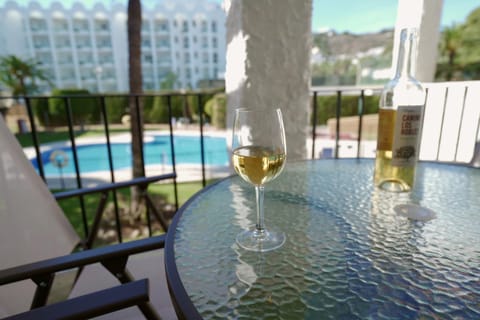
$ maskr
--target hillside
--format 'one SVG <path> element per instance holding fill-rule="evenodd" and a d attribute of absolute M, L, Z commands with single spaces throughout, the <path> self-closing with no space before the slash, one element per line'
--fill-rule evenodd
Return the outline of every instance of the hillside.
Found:
<path fill-rule="evenodd" d="M 393 30 L 383 30 L 377 33 L 361 34 L 356 34 L 344 33 L 338 34 L 333 31 L 325 33 L 318 33 L 313 35 L 313 45 L 319 48 L 323 55 L 328 56 L 337 56 L 341 55 L 354 56 L 359 53 L 366 52 L 371 49 L 382 47 L 386 48 L 391 51 L 393 43 Z"/>

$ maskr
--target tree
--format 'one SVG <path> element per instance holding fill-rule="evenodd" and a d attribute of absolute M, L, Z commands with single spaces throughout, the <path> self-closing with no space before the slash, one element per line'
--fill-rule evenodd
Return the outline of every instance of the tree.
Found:
<path fill-rule="evenodd" d="M 132 174 L 134 178 L 140 177 L 144 176 L 144 172 L 142 154 L 143 128 L 143 110 L 142 99 L 137 98 L 133 95 L 143 94 L 142 81 L 141 54 L 141 25 L 142 21 L 141 12 L 141 5 L 140 0 L 128 0 L 128 19 L 127 23 L 129 63 L 129 87 L 131 96 L 129 100 L 129 107 L 131 123 L 132 153 L 133 157 L 132 170 Z M 131 212 L 135 215 L 140 213 L 141 196 L 139 187 L 136 186 L 131 188 Z"/>
<path fill-rule="evenodd" d="M 174 89 L 175 83 L 177 79 L 177 78 L 176 74 L 171 71 L 169 71 L 166 75 L 163 80 L 160 84 L 160 89 L 165 90 L 169 90 Z"/>
<path fill-rule="evenodd" d="M 462 45 L 462 27 L 455 25 L 450 26 L 452 27 L 446 27 L 443 31 L 441 36 L 440 49 L 442 56 L 446 57 L 447 61 L 446 80 L 448 81 L 452 80 L 454 72 L 456 59 L 458 53 Z"/>
<path fill-rule="evenodd" d="M 10 89 L 14 96 L 32 94 L 36 93 L 38 89 L 37 84 L 37 80 L 42 80 L 47 81 L 50 85 L 50 81 L 44 71 L 38 68 L 39 63 L 32 59 L 23 60 L 15 55 L 10 55 L 6 56 L 0 57 L 0 82 Z"/>
<path fill-rule="evenodd" d="M 464 73 L 469 73 L 465 76 L 469 79 L 480 79 L 480 31 L 480 7 L 471 12 L 468 16 L 463 26 L 462 35 L 462 40 L 463 48 L 461 52 L 461 62 L 464 67 Z"/>

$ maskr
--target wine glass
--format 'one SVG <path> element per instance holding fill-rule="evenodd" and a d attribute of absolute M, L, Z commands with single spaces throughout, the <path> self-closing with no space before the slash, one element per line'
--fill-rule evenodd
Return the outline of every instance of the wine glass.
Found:
<path fill-rule="evenodd" d="M 266 228 L 264 218 L 264 185 L 278 176 L 284 168 L 286 157 L 286 146 L 285 133 L 281 109 L 261 110 L 239 108 L 235 112 L 232 146 L 232 160 L 235 171 L 246 181 L 255 187 L 257 218 L 255 227 L 238 234 L 236 238 L 237 244 L 241 247 L 248 250 L 262 252 L 273 250 L 282 246 L 285 241 L 285 233 L 272 227 Z"/>

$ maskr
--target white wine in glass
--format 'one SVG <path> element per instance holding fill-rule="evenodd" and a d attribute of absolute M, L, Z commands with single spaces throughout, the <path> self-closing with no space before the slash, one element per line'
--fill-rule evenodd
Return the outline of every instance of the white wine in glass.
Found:
<path fill-rule="evenodd" d="M 269 110 L 237 109 L 235 113 L 232 146 L 232 160 L 234 168 L 240 177 L 254 186 L 256 193 L 256 199 L 257 219 L 256 224 L 252 229 L 244 231 L 237 236 L 236 240 L 239 246 L 247 250 L 263 252 L 273 250 L 282 246 L 285 242 L 285 233 L 272 227 L 266 228 L 264 218 L 264 185 L 278 176 L 284 168 L 286 157 L 286 141 L 281 109 Z"/>

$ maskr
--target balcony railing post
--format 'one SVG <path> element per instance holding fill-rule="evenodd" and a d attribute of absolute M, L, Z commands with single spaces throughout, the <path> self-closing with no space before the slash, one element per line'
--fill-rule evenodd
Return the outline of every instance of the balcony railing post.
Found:
<path fill-rule="evenodd" d="M 70 97 L 63 97 L 63 101 L 66 109 L 68 127 L 72 153 L 73 157 L 76 176 L 77 188 L 80 189 L 82 188 L 82 183 L 80 173 L 78 157 L 74 131 L 73 126 L 73 117 L 72 113 Z M 80 204 L 84 229 L 85 237 L 88 237 L 89 231 L 87 219 L 86 214 L 86 210 L 83 196 L 79 196 Z"/>
<path fill-rule="evenodd" d="M 140 111 L 140 106 L 139 95 L 135 95 L 134 99 L 135 103 L 135 111 L 137 116 L 136 123 L 137 128 L 138 132 L 138 141 L 140 148 L 139 147 L 142 170 L 142 175 L 145 176 L 145 165 L 144 152 L 143 148 L 144 148 L 143 138 L 142 115 Z M 137 155 L 132 155 L 135 156 Z"/>
<path fill-rule="evenodd" d="M 171 157 L 171 161 L 174 175 L 175 174 L 176 176 L 176 166 L 175 153 L 174 140 L 173 133 L 172 116 L 173 118 L 172 109 L 171 96 L 169 93 L 167 96 L 167 104 L 169 119 L 169 125 L 170 141 Z M 177 212 L 179 206 L 178 203 L 178 194 L 177 181 L 175 176 L 174 181 L 174 189 L 175 205 L 175 209 Z"/>
<path fill-rule="evenodd" d="M 202 173 L 202 186 L 205 187 L 206 185 L 205 163 L 205 154 L 203 126 L 204 125 L 203 116 L 203 108 L 201 96 L 199 93 L 197 96 L 198 107 L 199 113 L 200 134 L 200 145 L 201 153 Z"/>
<path fill-rule="evenodd" d="M 29 96 L 25 97 L 25 103 L 30 123 L 32 139 L 33 141 L 37 159 L 37 162 L 39 173 L 41 177 L 45 182 L 46 180 L 44 170 L 43 160 L 41 154 L 40 149 L 40 145 L 36 126 L 32 108 L 31 104 L 31 100 Z"/>
<path fill-rule="evenodd" d="M 314 91 L 313 96 L 313 112 L 312 131 L 312 153 L 311 155 L 312 159 L 315 159 L 315 151 L 316 135 L 317 115 L 317 91 Z"/>
<path fill-rule="evenodd" d="M 360 158 L 361 148 L 362 133 L 363 123 L 363 119 L 365 100 L 364 91 L 362 88 L 361 93 L 358 102 L 358 109 L 359 123 L 358 127 L 357 144 L 357 158 Z"/>
<path fill-rule="evenodd" d="M 107 148 L 107 153 L 110 172 L 110 179 L 112 183 L 115 183 L 114 167 L 113 160 L 112 150 L 111 145 L 109 128 L 108 123 L 108 116 L 106 110 L 105 97 L 103 94 L 100 101 L 101 105 L 101 112 L 103 120 L 105 134 L 106 138 Z M 119 243 L 123 242 L 121 228 L 121 223 L 119 215 L 119 210 L 117 194 L 116 190 L 112 190 L 112 194 L 114 206 L 117 238 Z"/>
<path fill-rule="evenodd" d="M 340 123 L 341 109 L 341 105 L 342 91 L 338 89 L 337 93 L 336 106 L 336 129 L 335 148 L 334 155 L 335 159 L 338 159 L 339 155 L 339 147 L 340 127 Z"/>

